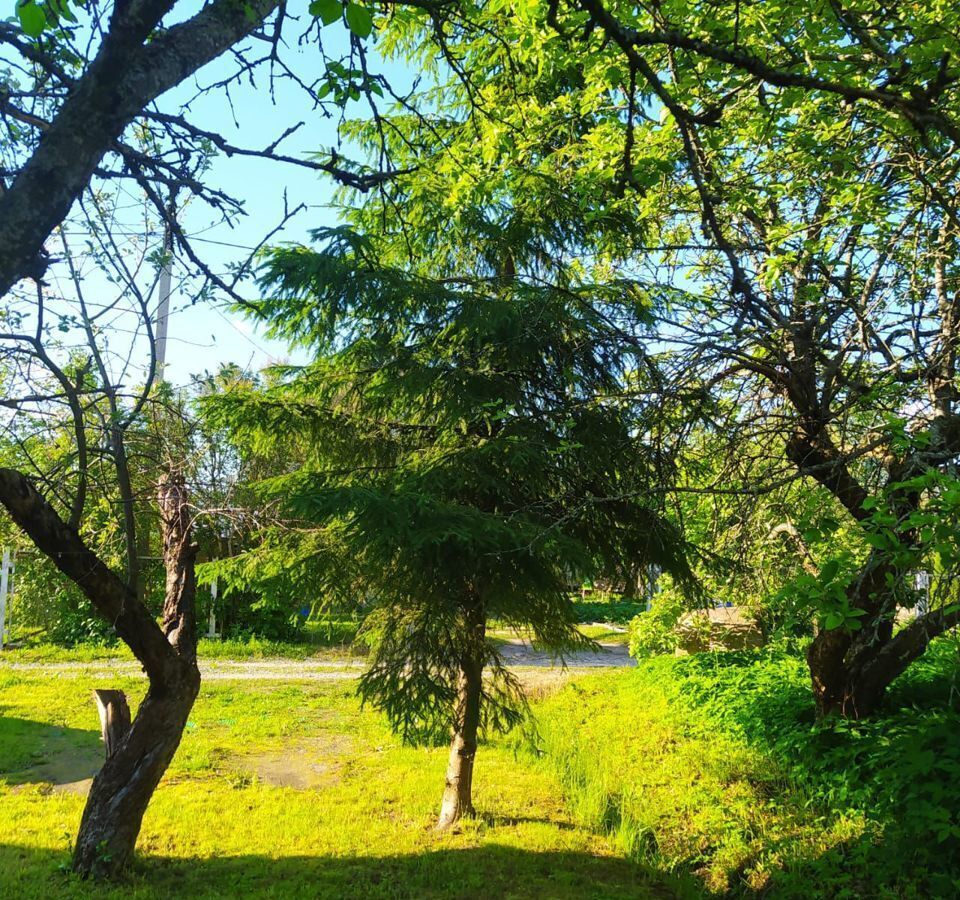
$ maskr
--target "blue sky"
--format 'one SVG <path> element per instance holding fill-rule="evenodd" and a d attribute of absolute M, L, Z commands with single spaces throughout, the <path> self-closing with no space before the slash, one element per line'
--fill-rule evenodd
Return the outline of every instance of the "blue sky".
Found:
<path fill-rule="evenodd" d="M 241 259 L 282 219 L 285 189 L 291 206 L 304 202 L 310 209 L 297 217 L 275 241 L 306 241 L 310 230 L 337 221 L 331 205 L 336 187 L 328 176 L 297 167 L 248 158 L 220 156 L 204 179 L 206 183 L 244 201 L 247 214 L 231 228 L 223 224 L 210 228 L 212 215 L 195 203 L 185 209 L 180 222 L 190 234 L 196 234 L 195 247 L 214 268 L 225 269 L 229 261 Z M 201 128 L 221 133 L 233 145 L 260 149 L 279 137 L 289 126 L 303 120 L 304 126 L 280 147 L 283 153 L 294 156 L 327 151 L 338 143 L 336 119 L 313 109 L 303 90 L 281 82 L 271 98 L 264 68 L 255 86 L 244 83 L 231 90 L 233 112 L 221 90 L 209 93 L 192 102 L 188 118 Z M 231 361 L 257 368 L 276 359 L 293 359 L 285 346 L 260 334 L 247 319 L 228 310 L 225 303 L 190 304 L 175 291 L 169 327 L 167 379 L 176 384 L 186 384 L 194 374 L 215 370 L 221 363 Z M 159 108 L 172 111 L 195 92 L 197 83 L 204 85 L 223 78 L 234 66 L 228 57 L 222 57 L 199 72 L 197 77 L 159 100 Z M 299 49 L 292 40 L 284 56 L 305 80 L 314 80 L 324 69 L 315 43 Z M 338 24 L 323 29 L 322 37 L 328 55 L 338 55 L 347 51 L 346 30 Z M 367 49 L 370 67 L 385 72 L 395 85 L 410 81 L 409 75 L 399 65 L 382 63 L 377 57 L 374 44 Z M 368 111 L 365 101 L 348 105 L 347 117 L 365 116 Z M 254 297 L 256 288 L 248 284 L 243 292 Z"/>

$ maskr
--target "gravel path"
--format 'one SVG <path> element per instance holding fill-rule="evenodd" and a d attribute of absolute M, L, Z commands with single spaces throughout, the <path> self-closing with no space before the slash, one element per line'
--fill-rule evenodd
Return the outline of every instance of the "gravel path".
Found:
<path fill-rule="evenodd" d="M 200 660 L 200 667 L 204 681 L 237 680 L 287 681 L 296 680 L 320 681 L 353 679 L 359 675 L 365 664 L 362 660 L 345 660 L 325 661 L 312 659 L 303 661 L 278 658 L 242 660 Z M 127 660 L 103 660 L 88 662 L 19 662 L 3 665 L 0 659 L 0 666 L 13 671 L 36 672 L 70 675 L 85 675 L 99 678 L 119 675 L 135 677 L 143 670 L 138 662 Z"/>
<path fill-rule="evenodd" d="M 618 668 L 636 666 L 636 660 L 630 657 L 626 645 L 615 643 L 601 643 L 599 652 L 579 652 L 570 654 L 566 661 L 568 667 L 575 668 L 596 668 L 611 667 Z M 509 666 L 553 667 L 558 664 L 548 653 L 534 650 L 529 644 L 518 639 L 508 639 L 502 643 L 500 649 Z"/>
<path fill-rule="evenodd" d="M 358 677 L 366 665 L 364 659 L 324 658 L 314 657 L 306 660 L 294 660 L 277 658 L 238 660 L 201 660 L 200 667 L 205 681 L 238 680 L 269 681 L 317 681 L 348 680 Z M 0 668 L 17 671 L 98 677 L 107 677 L 119 675 L 136 676 L 142 671 L 139 663 L 129 660 L 103 660 L 88 662 L 20 662 L 4 663 L 0 655 Z M 598 653 L 583 652 L 573 654 L 566 660 L 569 668 L 631 667 L 636 664 L 622 644 L 602 644 Z M 500 649 L 509 666 L 520 668 L 560 668 L 549 654 L 537 651 L 518 638 L 501 641 Z"/>

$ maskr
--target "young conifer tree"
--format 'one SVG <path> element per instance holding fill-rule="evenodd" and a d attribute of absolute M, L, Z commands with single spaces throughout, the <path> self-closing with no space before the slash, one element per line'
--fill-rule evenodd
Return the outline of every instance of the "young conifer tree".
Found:
<path fill-rule="evenodd" d="M 264 282 L 274 296 L 262 302 L 259 314 L 275 334 L 312 349 L 316 357 L 267 390 L 227 393 L 210 407 L 215 420 L 229 427 L 239 443 L 262 449 L 278 442 L 308 438 L 312 449 L 304 465 L 264 486 L 298 521 L 296 544 L 266 540 L 264 554 L 286 553 L 281 568 L 306 563 L 298 554 L 304 547 L 329 599 L 360 595 L 373 605 L 364 626 L 373 643 L 372 660 L 359 685 L 363 698 L 386 713 L 395 729 L 410 742 L 452 739 L 439 828 L 473 812 L 472 780 L 479 733 L 517 724 L 525 708 L 521 686 L 486 633 L 491 621 L 532 633 L 535 643 L 559 654 L 591 645 L 577 630 L 570 589 L 590 577 L 625 582 L 650 563 L 685 577 L 682 541 L 659 512 L 655 486 L 662 461 L 645 441 L 641 405 L 634 389 L 644 362 L 636 341 L 624 341 L 624 332 L 639 333 L 648 311 L 642 294 L 631 284 L 596 286 L 526 276 L 509 253 L 497 268 L 475 257 L 460 276 L 438 275 L 401 264 L 377 240 L 338 228 L 315 235 L 322 249 L 279 249 L 269 257 Z M 461 259 L 472 259 L 466 241 Z"/>

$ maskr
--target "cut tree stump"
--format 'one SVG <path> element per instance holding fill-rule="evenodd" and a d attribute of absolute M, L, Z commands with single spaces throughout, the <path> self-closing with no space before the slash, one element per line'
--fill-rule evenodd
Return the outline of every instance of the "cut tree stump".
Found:
<path fill-rule="evenodd" d="M 108 759 L 114 754 L 131 727 L 131 717 L 128 703 L 123 691 L 117 690 L 94 690 L 94 696 L 97 704 L 106 758 Z"/>

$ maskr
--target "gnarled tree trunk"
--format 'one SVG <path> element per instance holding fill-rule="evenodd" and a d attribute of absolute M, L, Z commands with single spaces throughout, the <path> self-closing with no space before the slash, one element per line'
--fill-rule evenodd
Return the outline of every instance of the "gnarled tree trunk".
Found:
<path fill-rule="evenodd" d="M 150 686 L 129 731 L 95 777 L 83 815 L 74 852 L 74 870 L 83 875 L 109 875 L 124 867 L 133 852 L 147 805 L 175 753 L 200 686 L 200 675 L 196 659 L 195 596 L 196 592 L 195 561 L 197 549 L 192 540 L 187 494 L 182 477 L 176 474 L 165 477 L 158 489 L 166 580 L 162 630 L 175 653 L 161 670 L 150 674 Z"/>
<path fill-rule="evenodd" d="M 98 877 L 115 873 L 126 865 L 134 849 L 147 805 L 174 755 L 200 685 L 200 676 L 195 663 L 172 664 L 161 684 L 152 683 L 125 738 L 95 777 L 84 811 L 74 851 L 73 868 L 81 875 Z"/>
<path fill-rule="evenodd" d="M 818 716 L 838 715 L 856 720 L 872 715 L 883 701 L 888 687 L 912 662 L 924 653 L 931 639 L 960 623 L 960 610 L 931 612 L 894 635 L 898 590 L 909 574 L 897 564 L 898 551 L 886 549 L 874 549 L 847 593 L 850 607 L 864 611 L 858 630 L 824 629 L 817 634 L 806 654 Z M 788 455 L 802 473 L 813 478 L 832 493 L 856 521 L 868 529 L 872 515 L 866 504 L 868 492 L 854 477 L 822 425 L 813 420 L 797 430 L 787 447 Z M 897 525 L 896 537 L 901 548 L 915 548 L 918 537 L 910 523 L 910 513 L 917 509 L 921 500 L 920 490 L 909 481 L 929 470 L 931 464 L 915 454 L 888 466 L 889 483 L 904 485 L 891 491 L 883 501 Z M 947 423 L 940 423 L 935 441 L 939 444 L 954 444 L 955 438 L 947 435 Z"/>
<path fill-rule="evenodd" d="M 194 616 L 195 590 L 194 565 L 196 549 L 191 541 L 186 492 L 181 478 L 166 479 L 160 490 L 167 586 L 162 630 L 131 587 L 110 570 L 24 476 L 12 469 L 0 469 L 0 502 L 38 548 L 81 589 L 97 611 L 112 624 L 143 665 L 149 679 L 149 690 L 132 723 L 94 780 L 82 820 L 74 855 L 74 870 L 84 875 L 111 874 L 124 866 L 133 850 L 146 806 L 174 754 L 201 681 L 196 662 Z"/>
<path fill-rule="evenodd" d="M 482 684 L 484 660 L 483 651 L 486 624 L 485 617 L 479 609 L 474 608 L 467 611 L 470 652 L 463 656 L 458 679 L 458 694 L 443 796 L 437 829 L 449 828 L 461 819 L 474 815 L 472 792 L 474 765 L 477 750 L 482 698 Z"/>
<path fill-rule="evenodd" d="M 887 564 L 882 553 L 874 553 L 868 563 L 862 576 L 850 590 L 850 606 L 866 610 L 860 629 L 852 632 L 841 628 L 819 631 L 809 648 L 807 655 L 818 716 L 840 715 L 846 718 L 860 719 L 874 714 L 884 699 L 888 687 L 916 659 L 923 654 L 931 640 L 960 622 L 960 610 L 929 612 L 894 634 L 895 599 L 889 584 L 904 576 Z"/>

